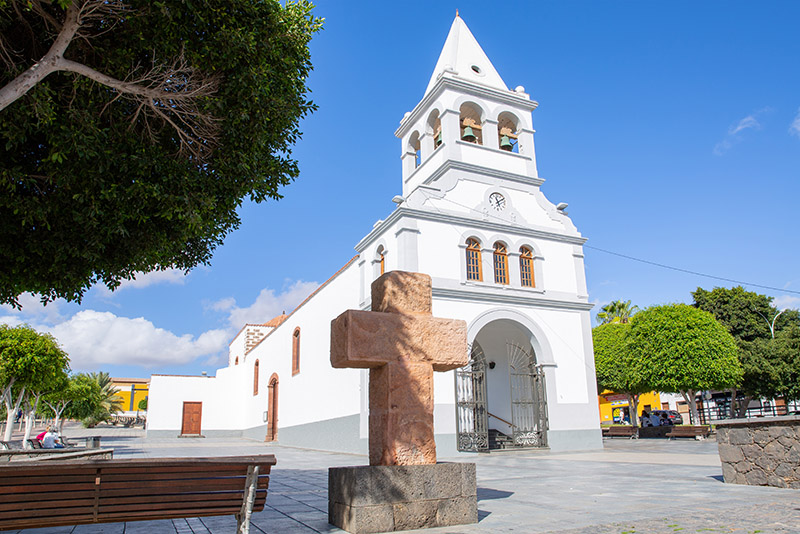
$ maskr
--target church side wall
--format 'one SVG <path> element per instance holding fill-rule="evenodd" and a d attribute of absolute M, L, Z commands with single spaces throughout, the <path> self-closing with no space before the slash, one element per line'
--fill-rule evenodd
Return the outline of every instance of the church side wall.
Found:
<path fill-rule="evenodd" d="M 147 437 L 175 437 L 181 432 L 183 402 L 202 402 L 201 433 L 206 436 L 242 436 L 242 429 L 247 427 L 247 421 L 241 409 L 241 395 L 237 394 L 237 386 L 243 369 L 219 369 L 216 377 L 153 375 L 151 381 L 148 405 Z"/>
<path fill-rule="evenodd" d="M 362 408 L 361 395 L 361 371 L 356 369 L 333 369 L 330 364 L 330 322 L 345 310 L 359 308 L 359 276 L 357 262 L 353 262 L 293 313 L 246 356 L 246 368 L 251 369 L 256 359 L 259 360 L 260 385 L 258 396 L 247 395 L 244 410 L 247 415 L 248 428 L 255 428 L 265 424 L 263 414 L 267 409 L 270 377 L 278 375 L 278 442 L 283 444 L 339 450 L 353 450 L 333 443 L 328 427 L 338 429 L 336 438 L 346 444 L 357 442 Z M 293 333 L 300 327 L 300 356 L 299 373 L 292 375 L 292 351 Z M 327 440 L 329 446 L 320 446 L 319 439 Z M 252 387 L 252 380 L 242 388 Z"/>

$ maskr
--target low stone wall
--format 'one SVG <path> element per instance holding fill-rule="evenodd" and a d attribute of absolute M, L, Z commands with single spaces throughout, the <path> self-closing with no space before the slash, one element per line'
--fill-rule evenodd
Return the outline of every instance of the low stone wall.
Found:
<path fill-rule="evenodd" d="M 789 416 L 758 419 L 743 419 L 726 421 L 717 423 L 717 442 L 725 482 L 752 485 L 765 485 L 778 487 L 800 489 L 800 416 Z"/>

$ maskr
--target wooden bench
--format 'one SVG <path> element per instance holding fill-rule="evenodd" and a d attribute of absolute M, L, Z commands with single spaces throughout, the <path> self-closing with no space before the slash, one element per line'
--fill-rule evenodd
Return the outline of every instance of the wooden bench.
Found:
<path fill-rule="evenodd" d="M 626 437 L 632 439 L 638 439 L 638 428 L 631 426 L 611 426 L 602 428 L 604 437 Z"/>
<path fill-rule="evenodd" d="M 0 530 L 99 523 L 225 515 L 234 514 L 237 520 L 237 534 L 248 534 L 251 512 L 263 510 L 266 499 L 270 468 L 277 463 L 273 454 L 241 457 L 128 459 L 61 462 L 56 461 L 6 464 L 0 466 Z"/>
<path fill-rule="evenodd" d="M 113 459 L 113 449 L 62 448 L 59 449 L 28 449 L 0 450 L 0 463 L 11 462 L 48 461 L 102 459 Z"/>
<path fill-rule="evenodd" d="M 666 435 L 669 439 L 678 438 L 687 438 L 704 439 L 710 435 L 710 427 L 703 425 L 699 426 L 685 425 L 677 425 L 668 433 Z"/>

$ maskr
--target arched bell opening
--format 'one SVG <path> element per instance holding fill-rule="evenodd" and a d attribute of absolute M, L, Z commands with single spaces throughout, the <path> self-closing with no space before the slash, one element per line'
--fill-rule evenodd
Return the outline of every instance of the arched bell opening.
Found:
<path fill-rule="evenodd" d="M 460 108 L 460 140 L 481 145 L 483 144 L 483 115 L 482 111 L 476 104 L 470 103 L 463 103 Z"/>
<path fill-rule="evenodd" d="M 547 447 L 547 415 L 544 373 L 538 364 L 532 342 L 532 334 L 522 325 L 512 320 L 500 319 L 486 324 L 475 337 L 470 348 L 470 364 L 456 371 L 456 397 L 458 449 L 464 451 L 486 451 L 495 449 Z"/>
<path fill-rule="evenodd" d="M 440 146 L 443 142 L 441 118 L 438 110 L 433 110 L 429 115 L 427 123 L 427 132 L 433 141 L 433 148 L 434 150 Z"/>
<path fill-rule="evenodd" d="M 421 163 L 421 152 L 420 137 L 419 132 L 414 131 L 409 139 L 408 151 L 413 154 L 414 162 L 414 168 L 418 167 Z"/>
<path fill-rule="evenodd" d="M 504 112 L 498 116 L 498 141 L 500 149 L 508 152 L 519 153 L 519 145 L 518 141 L 519 133 L 519 121 L 512 113 Z"/>

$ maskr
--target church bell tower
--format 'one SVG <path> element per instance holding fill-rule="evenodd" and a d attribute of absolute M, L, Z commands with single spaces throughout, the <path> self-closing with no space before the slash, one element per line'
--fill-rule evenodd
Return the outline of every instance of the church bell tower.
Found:
<path fill-rule="evenodd" d="M 521 85 L 510 91 L 462 19 L 456 15 L 423 97 L 412 112 L 407 112 L 395 134 L 402 140 L 402 193 L 405 198 L 421 185 L 428 185 L 437 180 L 456 161 L 462 166 L 481 167 L 537 179 L 532 112 L 537 106 Z"/>

